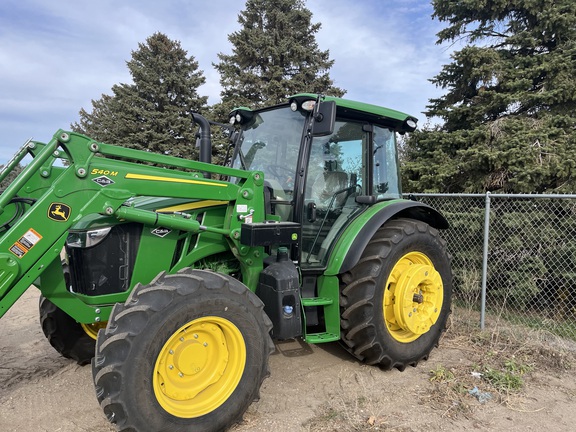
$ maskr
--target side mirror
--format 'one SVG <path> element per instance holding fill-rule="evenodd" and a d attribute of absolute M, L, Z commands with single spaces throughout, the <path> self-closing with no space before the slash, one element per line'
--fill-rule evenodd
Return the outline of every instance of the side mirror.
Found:
<path fill-rule="evenodd" d="M 312 136 L 324 136 L 332 134 L 334 130 L 336 114 L 336 103 L 333 101 L 325 101 L 320 103 L 317 110 L 314 115 L 312 131 Z"/>

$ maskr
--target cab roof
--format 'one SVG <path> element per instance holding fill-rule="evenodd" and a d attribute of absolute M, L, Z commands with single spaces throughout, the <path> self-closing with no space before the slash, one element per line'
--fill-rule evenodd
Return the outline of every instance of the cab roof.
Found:
<path fill-rule="evenodd" d="M 400 132 L 411 131 L 413 128 L 406 127 L 406 122 L 410 120 L 417 122 L 416 118 L 408 114 L 399 111 L 384 107 L 366 103 L 330 96 L 323 96 L 323 101 L 334 101 L 338 109 L 338 115 L 348 118 L 365 121 L 390 127 Z M 290 100 L 294 99 L 298 100 L 307 99 L 317 99 L 319 95 L 310 93 L 300 93 L 289 97 Z"/>

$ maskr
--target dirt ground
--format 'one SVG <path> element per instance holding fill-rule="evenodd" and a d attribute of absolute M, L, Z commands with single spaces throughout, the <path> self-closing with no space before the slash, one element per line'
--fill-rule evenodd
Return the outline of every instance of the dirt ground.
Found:
<path fill-rule="evenodd" d="M 343 431 L 372 430 L 401 431 L 528 431 L 546 428 L 547 432 L 574 430 L 576 422 L 576 379 L 573 374 L 576 364 L 573 350 L 567 345 L 540 341 L 536 344 L 519 341 L 514 345 L 494 343 L 495 334 L 471 337 L 451 329 L 427 362 L 401 372 L 395 370 L 386 372 L 360 364 L 350 357 L 336 344 L 310 346 L 296 342 L 278 344 L 270 360 L 272 375 L 263 384 L 260 401 L 251 406 L 245 416 L 244 423 L 233 428 L 235 432 L 258 431 Z M 73 432 L 115 431 L 105 418 L 97 403 L 93 388 L 90 366 L 80 367 L 72 361 L 60 357 L 46 341 L 39 326 L 37 313 L 38 291 L 31 288 L 0 321 L 0 432 L 27 431 Z M 520 376 L 524 384 L 520 390 L 509 391 L 483 380 L 481 371 L 494 371 L 499 367 L 506 367 L 505 379 Z M 476 395 L 469 394 L 475 387 Z"/>

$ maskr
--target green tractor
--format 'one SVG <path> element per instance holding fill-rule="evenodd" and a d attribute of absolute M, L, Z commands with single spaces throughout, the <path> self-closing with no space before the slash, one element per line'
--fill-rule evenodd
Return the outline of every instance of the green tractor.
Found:
<path fill-rule="evenodd" d="M 25 157 L 31 160 L 0 195 L 0 318 L 32 284 L 40 290 L 40 321 L 46 337 L 57 351 L 81 364 L 91 362 L 97 398 L 107 418 L 121 431 L 179 430 L 220 431 L 239 421 L 269 374 L 268 360 L 275 347 L 273 341 L 300 338 L 311 345 L 339 340 L 347 351 L 366 364 L 402 370 L 423 360 L 438 343 L 449 317 L 452 290 L 450 260 L 438 230 L 449 227 L 445 218 L 429 206 L 401 198 L 396 135 L 415 130 L 417 119 L 393 110 L 337 98 L 299 93 L 278 106 L 256 110 L 237 108 L 230 115 L 231 154 L 224 167 L 211 164 L 211 124 L 199 114 L 192 117 L 199 126 L 200 161 L 191 161 L 100 143 L 82 135 L 59 130 L 47 144 L 29 140 L 0 173 L 0 182 L 18 170 Z"/>

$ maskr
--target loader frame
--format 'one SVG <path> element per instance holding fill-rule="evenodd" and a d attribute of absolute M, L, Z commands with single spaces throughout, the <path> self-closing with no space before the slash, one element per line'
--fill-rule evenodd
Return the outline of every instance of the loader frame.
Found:
<path fill-rule="evenodd" d="M 90 323 L 107 320 L 114 303 L 126 301 L 127 292 L 91 297 L 69 292 L 64 281 L 60 255 L 71 227 L 83 217 L 90 214 L 106 215 L 124 221 L 129 221 L 191 233 L 211 233 L 223 239 L 215 247 L 214 251 L 222 250 L 221 243 L 225 242 L 239 262 L 244 283 L 254 291 L 262 267 L 263 251 L 262 246 L 248 246 L 240 243 L 241 226 L 245 215 L 250 214 L 253 222 L 265 221 L 263 197 L 263 176 L 261 172 L 250 172 L 100 143 L 80 134 L 58 130 L 47 144 L 34 141 L 27 142 L 7 165 L 0 175 L 0 182 L 29 154 L 33 159 L 0 196 L 0 211 L 6 215 L 15 199 L 28 198 L 34 202 L 4 233 L 0 241 L 0 318 L 33 283 L 41 289 L 42 294 L 80 323 Z M 185 214 L 168 214 L 136 208 L 126 201 L 135 196 L 156 196 L 214 201 L 225 207 L 224 226 L 207 226 Z M 239 179 L 236 184 L 205 178 L 206 173 Z M 65 167 L 55 166 L 58 159 L 64 160 Z"/>

